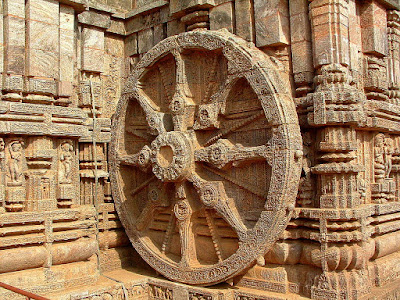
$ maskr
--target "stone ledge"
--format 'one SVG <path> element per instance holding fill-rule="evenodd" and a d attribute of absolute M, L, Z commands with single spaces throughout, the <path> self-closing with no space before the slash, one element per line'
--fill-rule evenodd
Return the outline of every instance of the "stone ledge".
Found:
<path fill-rule="evenodd" d="M 159 0 L 151 3 L 142 7 L 135 9 L 126 14 L 125 13 L 125 18 L 128 19 L 144 13 L 147 13 L 155 9 L 161 8 L 162 7 L 166 5 L 168 5 L 169 2 L 164 0 Z"/>
<path fill-rule="evenodd" d="M 209 297 L 204 299 L 217 299 L 221 300 L 236 299 L 277 300 L 290 299 L 299 299 L 297 300 L 310 299 L 299 295 L 290 293 L 284 294 L 269 292 L 264 292 L 248 288 L 244 288 L 232 287 L 227 284 L 221 284 L 216 287 L 207 288 L 203 287 L 191 286 L 173 282 L 167 280 L 156 276 L 148 271 L 131 268 L 126 268 L 103 273 L 96 284 L 71 288 L 54 293 L 43 295 L 52 299 L 67 300 L 85 300 L 100 296 L 109 295 L 113 297 L 112 299 L 124 299 L 123 285 L 125 287 L 130 299 L 142 300 L 152 298 L 152 291 L 155 287 L 160 294 L 167 290 L 172 291 L 174 299 L 189 299 L 188 294 L 203 295 Z M 360 299 L 364 300 L 375 299 L 397 299 L 400 295 L 400 279 L 393 282 L 382 287 L 372 289 L 370 294 L 364 296 Z"/>
<path fill-rule="evenodd" d="M 390 8 L 399 10 L 400 8 L 400 1 L 398 0 L 379 0 L 381 3 Z"/>

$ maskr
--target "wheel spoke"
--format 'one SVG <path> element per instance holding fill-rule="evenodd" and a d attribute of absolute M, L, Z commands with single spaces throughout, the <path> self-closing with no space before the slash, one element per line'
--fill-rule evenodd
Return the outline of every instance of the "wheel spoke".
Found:
<path fill-rule="evenodd" d="M 190 268 L 197 264 L 198 264 L 197 256 L 196 252 L 195 239 L 192 226 L 192 217 L 193 211 L 188 200 L 186 198 L 186 193 L 184 189 L 184 185 L 178 182 L 176 190 L 176 196 L 177 200 L 174 206 L 174 210 L 175 216 L 177 220 L 179 230 L 181 247 L 181 259 L 180 263 L 183 268 Z"/>
<path fill-rule="evenodd" d="M 201 201 L 207 208 L 212 208 L 218 212 L 225 220 L 236 232 L 240 241 L 243 239 L 247 231 L 247 228 L 243 222 L 238 212 L 235 204 L 233 199 L 229 198 L 226 194 L 225 189 L 222 182 L 218 181 L 206 181 L 196 174 L 193 173 L 189 180 L 192 182 L 198 193 Z"/>
<path fill-rule="evenodd" d="M 227 168 L 234 166 L 235 167 L 245 163 L 252 163 L 266 160 L 270 165 L 273 156 L 273 152 L 271 147 L 265 145 L 253 147 L 245 147 L 239 144 L 232 144 L 229 140 L 221 139 L 216 143 L 210 146 L 196 150 L 194 155 L 197 162 L 205 162 L 211 165 L 220 169 Z"/>
<path fill-rule="evenodd" d="M 148 142 L 150 142 L 153 138 L 152 136 L 143 130 L 133 129 L 129 128 L 125 130 L 128 134 L 133 135 Z"/>
<path fill-rule="evenodd" d="M 221 114 L 225 112 L 226 100 L 233 86 L 237 81 L 240 77 L 240 74 L 236 74 L 232 75 L 228 75 L 228 76 L 224 82 L 220 87 L 217 92 L 213 94 L 210 98 L 209 103 L 220 103 L 221 110 Z"/>
<path fill-rule="evenodd" d="M 150 165 L 150 150 L 149 146 L 145 145 L 138 153 L 131 155 L 122 155 L 118 157 L 118 159 L 119 163 L 123 165 L 139 167 L 144 170 L 148 169 Z"/>
<path fill-rule="evenodd" d="M 151 185 L 155 178 L 154 176 L 139 186 L 134 192 L 138 193 L 137 189 L 138 190 L 142 190 L 149 185 L 148 197 L 145 205 L 135 223 L 136 227 L 139 231 L 142 231 L 148 227 L 149 223 L 153 220 L 154 212 L 158 209 L 162 209 L 167 207 L 170 205 L 166 193 L 165 189 L 158 183 Z"/>
<path fill-rule="evenodd" d="M 172 98 L 170 105 L 170 109 L 172 113 L 172 117 L 175 131 L 186 131 L 188 126 L 192 126 L 194 122 L 194 104 L 192 100 L 191 101 L 192 96 L 188 86 L 186 75 L 185 65 L 185 61 L 182 56 L 182 55 L 178 50 L 172 51 L 176 64 L 176 83 L 175 92 Z"/>
<path fill-rule="evenodd" d="M 224 83 L 220 86 L 219 90 L 215 93 L 208 99 L 207 104 L 203 104 L 199 105 L 195 123 L 194 124 L 194 130 L 206 130 L 210 129 L 219 128 L 219 122 L 218 118 L 220 114 L 224 114 L 226 106 L 226 100 L 229 94 L 232 87 L 240 77 L 236 74 L 234 75 L 228 75 L 228 76 Z"/>
<path fill-rule="evenodd" d="M 211 137 L 205 142 L 204 147 L 208 146 L 214 143 L 220 139 L 221 138 L 239 129 L 264 116 L 264 111 L 259 111 L 261 112 L 256 113 L 248 118 L 237 121 L 232 125 L 226 128 L 222 129 L 219 130 L 216 134 Z"/>
<path fill-rule="evenodd" d="M 203 168 L 230 182 L 239 187 L 263 199 L 267 198 L 266 197 L 266 193 L 261 190 L 260 191 L 257 187 L 242 180 L 240 181 L 228 175 L 222 171 L 214 169 L 205 165 L 202 165 Z"/>
<path fill-rule="evenodd" d="M 156 207 L 155 203 L 149 201 L 147 202 L 146 202 L 145 206 L 139 216 L 136 220 L 135 224 L 138 231 L 142 231 L 148 227 L 148 226 L 152 219 L 153 221 L 154 212 Z"/>
<path fill-rule="evenodd" d="M 141 106 L 145 113 L 147 122 L 149 126 L 150 132 L 150 133 L 154 135 L 158 135 L 164 132 L 166 132 L 165 126 L 164 124 L 165 114 L 159 111 L 159 107 L 154 105 L 150 105 L 153 103 L 151 99 L 142 91 L 138 88 L 136 91 L 136 97 Z"/>

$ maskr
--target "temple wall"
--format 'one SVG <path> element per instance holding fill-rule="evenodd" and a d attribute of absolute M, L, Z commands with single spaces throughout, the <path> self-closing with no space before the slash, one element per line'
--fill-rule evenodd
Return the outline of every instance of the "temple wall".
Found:
<path fill-rule="evenodd" d="M 354 300 L 398 279 L 400 275 L 400 22 L 399 4 L 395 1 L 317 0 L 241 0 L 163 1 L 145 0 L 129 1 L 101 0 L 93 2 L 80 0 L 2 0 L 0 10 L 0 62 L 1 84 L 0 119 L 0 281 L 16 285 L 24 275 L 23 286 L 32 286 L 32 291 L 41 292 L 95 282 L 102 272 L 134 264 L 140 260 L 131 245 L 118 218 L 112 198 L 107 160 L 112 118 L 125 81 L 143 55 L 160 41 L 170 36 L 199 28 L 215 30 L 225 29 L 251 43 L 273 58 L 291 88 L 302 131 L 303 143 L 303 168 L 295 210 L 287 229 L 265 258 L 265 264 L 256 265 L 238 282 L 238 286 L 271 292 L 296 294 L 314 299 L 338 299 L 343 293 Z M 9 295 L 0 289 L 0 298 Z M 250 299 L 239 295 L 236 299 Z"/>

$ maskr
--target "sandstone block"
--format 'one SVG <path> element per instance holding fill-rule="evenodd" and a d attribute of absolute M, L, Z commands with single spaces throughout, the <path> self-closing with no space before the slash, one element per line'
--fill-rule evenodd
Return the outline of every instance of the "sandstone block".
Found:
<path fill-rule="evenodd" d="M 134 55 L 138 53 L 137 37 L 137 33 L 134 33 L 130 35 L 125 39 L 125 56 L 130 56 Z"/>
<path fill-rule="evenodd" d="M 74 10 L 72 7 L 63 5 L 60 5 L 60 29 L 69 30 L 74 30 L 75 22 L 75 17 Z"/>
<path fill-rule="evenodd" d="M 25 18 L 25 0 L 4 0 L 4 15 L 10 15 L 22 18 Z"/>
<path fill-rule="evenodd" d="M 292 54 L 293 72 L 296 73 L 307 71 L 313 72 L 312 51 L 311 42 L 308 42 L 304 41 L 306 42 L 293 43 L 291 46 L 292 50 Z"/>
<path fill-rule="evenodd" d="M 73 95 L 74 91 L 73 83 L 72 82 L 64 81 L 59 81 L 58 84 L 58 95 L 65 97 L 69 97 Z"/>
<path fill-rule="evenodd" d="M 33 49 L 39 49 L 44 51 L 59 52 L 59 29 L 58 25 L 52 25 L 42 22 L 35 21 L 29 20 L 27 24 L 28 29 L 27 43 L 28 41 L 27 47 Z"/>
<path fill-rule="evenodd" d="M 54 24 L 59 25 L 59 2 L 55 0 L 29 0 L 27 3 L 27 19 L 45 22 L 49 24 Z"/>
<path fill-rule="evenodd" d="M 91 27 L 84 27 L 82 33 L 83 47 L 86 48 L 96 49 L 100 50 L 104 50 L 104 31 L 100 29 Z"/>
<path fill-rule="evenodd" d="M 105 41 L 105 51 L 106 53 L 116 57 L 123 57 L 124 55 L 124 40 L 122 37 L 112 36 L 106 36 Z"/>
<path fill-rule="evenodd" d="M 74 185 L 70 184 L 60 184 L 58 187 L 57 195 L 57 199 L 67 200 L 71 200 L 75 198 L 75 190 Z"/>
<path fill-rule="evenodd" d="M 153 32 L 152 28 L 148 28 L 150 29 L 141 30 L 143 31 L 138 32 L 138 53 L 141 54 L 146 52 L 152 48 L 153 46 Z"/>
<path fill-rule="evenodd" d="M 100 13 L 90 10 L 82 12 L 78 16 L 78 21 L 83 24 L 89 25 L 106 29 L 110 27 L 111 23 L 110 16 L 111 15 L 107 14 Z"/>
<path fill-rule="evenodd" d="M 255 0 L 254 5 L 255 30 L 256 32 L 256 46 L 260 47 L 267 46 L 287 45 L 290 43 L 288 9 L 286 1 L 278 0 L 271 1 Z"/>
<path fill-rule="evenodd" d="M 83 51 L 82 68 L 87 71 L 100 72 L 102 72 L 104 67 L 103 65 L 104 61 L 104 57 L 105 53 L 104 50 L 95 49 L 89 48 L 84 48 Z"/>
<path fill-rule="evenodd" d="M 196 7 L 212 7 L 216 4 L 214 0 L 171 0 L 170 3 L 170 14 L 172 15 L 180 12 L 187 9 L 192 9 Z"/>
<path fill-rule="evenodd" d="M 73 81 L 74 75 L 74 32 L 69 30 L 60 29 L 60 80 L 65 81 Z"/>
<path fill-rule="evenodd" d="M 12 76 L 5 76 L 3 79 L 3 89 L 7 91 L 13 91 L 18 92 L 23 90 L 24 81 L 22 76 L 14 76 L 10 75 Z"/>
<path fill-rule="evenodd" d="M 18 46 L 25 46 L 25 19 L 19 18 L 12 16 L 6 16 L 4 19 L 4 27 L 5 33 L 4 38 L 7 43 L 7 45 Z"/>
<path fill-rule="evenodd" d="M 56 81 L 52 80 L 41 79 L 35 78 L 30 78 L 29 81 L 29 92 L 31 92 L 37 94 L 45 94 L 54 95 L 56 94 L 57 86 Z"/>
<path fill-rule="evenodd" d="M 58 64 L 59 64 L 59 52 L 46 51 L 37 49 L 29 49 L 29 53 L 28 74 L 31 76 L 36 76 L 52 78 L 58 78 L 59 70 Z"/>
<path fill-rule="evenodd" d="M 377 1 L 366 1 L 361 7 L 361 22 L 362 44 L 363 52 L 375 54 L 380 56 L 387 55 L 388 50 L 387 41 L 387 27 L 386 22 L 387 18 L 386 13 L 386 9 Z"/>
<path fill-rule="evenodd" d="M 235 7 L 236 29 L 236 34 L 242 38 L 248 41 L 254 41 L 253 23 L 252 12 L 252 4 L 250 0 L 235 0 Z"/>
<path fill-rule="evenodd" d="M 9 73 L 20 74 L 24 74 L 25 68 L 25 47 L 15 46 L 11 46 L 11 45 L 6 48 L 5 57 L 5 71 Z"/>
<path fill-rule="evenodd" d="M 166 24 L 158 24 L 160 25 L 155 25 L 153 29 L 153 44 L 155 45 L 165 38 L 166 38 Z"/>
<path fill-rule="evenodd" d="M 210 29 L 212 30 L 216 30 L 224 28 L 233 33 L 233 6 L 232 2 L 228 2 L 223 4 L 222 4 L 211 9 L 210 12 L 209 19 L 210 17 Z"/>
<path fill-rule="evenodd" d="M 123 20 L 115 20 L 111 19 L 110 21 L 110 25 L 107 29 L 107 32 L 110 32 L 115 34 L 124 35 L 126 34 L 125 25 L 125 24 Z"/>
<path fill-rule="evenodd" d="M 311 28 L 309 24 L 309 19 L 308 14 L 301 13 L 290 17 L 291 39 L 291 43 L 302 41 L 311 41 Z"/>
<path fill-rule="evenodd" d="M 289 1 L 289 8 L 290 16 L 291 16 L 304 13 L 308 13 L 308 6 L 310 1 L 308 0 L 291 0 L 293 1 Z"/>
<path fill-rule="evenodd" d="M 175 35 L 181 33 L 185 31 L 185 24 L 177 20 L 172 20 L 167 23 L 167 36 L 170 36 Z"/>

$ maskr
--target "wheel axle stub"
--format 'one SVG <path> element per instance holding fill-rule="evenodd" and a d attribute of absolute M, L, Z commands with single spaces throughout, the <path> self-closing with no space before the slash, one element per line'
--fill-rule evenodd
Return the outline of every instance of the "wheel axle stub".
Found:
<path fill-rule="evenodd" d="M 152 169 L 155 176 L 160 180 L 164 182 L 176 182 L 185 179 L 189 173 L 193 163 L 193 153 L 191 144 L 185 133 L 179 132 L 168 132 L 159 135 L 151 144 L 151 155 L 150 159 L 152 164 Z"/>

